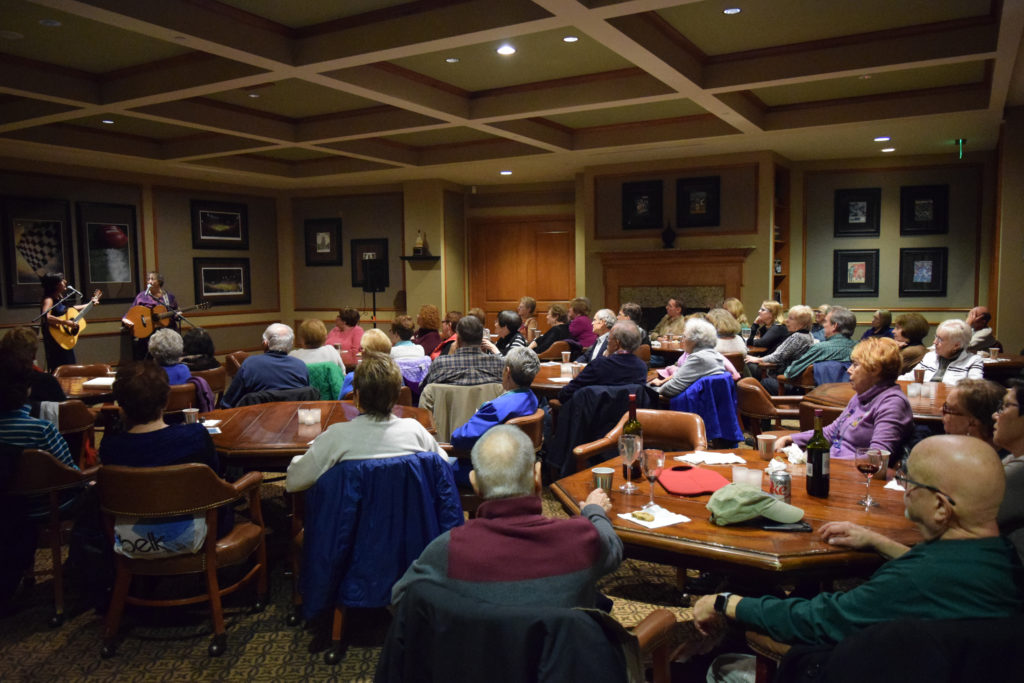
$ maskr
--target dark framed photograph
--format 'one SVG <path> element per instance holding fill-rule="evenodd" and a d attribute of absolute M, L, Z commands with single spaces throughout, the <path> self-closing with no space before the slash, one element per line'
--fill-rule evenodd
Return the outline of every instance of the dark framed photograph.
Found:
<path fill-rule="evenodd" d="M 623 230 L 661 229 L 662 224 L 663 211 L 662 196 L 662 181 L 657 179 L 652 181 L 628 182 L 622 184 L 622 218 Z"/>
<path fill-rule="evenodd" d="M 73 267 L 70 210 L 69 202 L 63 200 L 27 198 L 4 198 L 3 203 L 3 235 L 7 292 L 7 302 L 9 306 L 22 307 L 38 306 L 42 298 L 40 278 L 50 272 L 63 272 L 69 284 L 75 285 Z"/>
<path fill-rule="evenodd" d="M 834 237 L 849 237 L 880 236 L 880 212 L 881 188 L 867 188 L 865 189 L 841 189 L 835 191 L 834 208 Z"/>
<path fill-rule="evenodd" d="M 136 218 L 136 207 L 132 205 L 78 202 L 76 206 L 81 274 L 81 291 L 91 294 L 95 289 L 103 290 L 105 302 L 131 302 L 141 288 L 140 283 Z"/>
<path fill-rule="evenodd" d="M 878 277 L 879 249 L 872 250 L 834 250 L 834 258 L 833 297 L 878 297 Z"/>
<path fill-rule="evenodd" d="M 342 220 L 338 218 L 326 218 L 322 219 L 308 219 L 304 221 L 306 266 L 320 266 L 341 265 L 343 254 L 341 236 Z"/>
<path fill-rule="evenodd" d="M 246 258 L 193 258 L 195 301 L 208 301 L 211 305 L 234 304 L 251 304 L 250 269 L 250 260 Z"/>
<path fill-rule="evenodd" d="M 677 224 L 679 228 L 704 227 L 712 227 L 720 225 L 720 176 L 715 176 L 705 177 L 680 179 L 676 181 Z"/>
<path fill-rule="evenodd" d="M 900 248 L 899 297 L 946 297 L 947 287 L 948 247 L 937 247 L 935 248 Z"/>
<path fill-rule="evenodd" d="M 200 200 L 191 200 L 190 205 L 191 213 L 193 248 L 198 249 L 248 249 L 249 243 L 247 216 L 247 208 L 245 204 Z"/>
<path fill-rule="evenodd" d="M 905 186 L 900 188 L 900 204 L 901 212 L 900 235 L 915 235 L 944 234 L 948 233 L 949 185 L 928 185 L 926 186 Z"/>
<path fill-rule="evenodd" d="M 388 248 L 387 239 L 351 239 L 352 277 L 352 286 L 367 291 L 385 291 L 389 285 Z"/>

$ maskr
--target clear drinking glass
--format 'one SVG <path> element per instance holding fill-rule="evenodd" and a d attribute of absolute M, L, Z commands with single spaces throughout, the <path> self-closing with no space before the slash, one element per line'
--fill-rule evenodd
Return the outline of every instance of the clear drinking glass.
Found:
<path fill-rule="evenodd" d="M 619 438 L 618 444 L 619 452 L 622 457 L 626 470 L 626 482 L 619 486 L 619 490 L 624 493 L 631 494 L 636 492 L 640 488 L 631 482 L 631 469 L 632 465 L 637 458 L 642 448 L 642 437 L 632 434 L 622 434 Z"/>
<path fill-rule="evenodd" d="M 644 506 L 646 508 L 655 506 L 654 497 L 654 488 L 655 482 L 663 471 L 665 460 L 665 455 L 663 451 L 655 449 L 647 449 L 643 451 L 642 462 L 642 468 L 645 476 L 650 483 L 650 498 L 649 503 Z"/>
<path fill-rule="evenodd" d="M 879 505 L 877 501 L 873 500 L 870 494 L 870 483 L 873 475 L 879 471 L 883 465 L 882 460 L 882 451 L 878 449 L 864 448 L 857 448 L 856 453 L 856 467 L 866 478 L 866 495 L 858 503 L 868 508 Z"/>

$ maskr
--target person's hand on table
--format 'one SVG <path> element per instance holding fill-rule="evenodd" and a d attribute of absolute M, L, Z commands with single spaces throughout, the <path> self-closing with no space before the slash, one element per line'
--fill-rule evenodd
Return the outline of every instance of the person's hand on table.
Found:
<path fill-rule="evenodd" d="M 668 378 L 655 377 L 655 378 L 649 381 L 648 384 L 655 387 L 660 386 L 667 382 Z"/>
<path fill-rule="evenodd" d="M 715 611 L 714 606 L 716 594 L 704 595 L 694 604 L 693 611 L 693 622 L 698 632 L 705 636 L 712 636 L 718 633 L 726 627 L 726 620 L 722 615 Z"/>
<path fill-rule="evenodd" d="M 610 511 L 612 506 L 609 498 L 607 494 L 603 489 L 598 488 L 593 490 L 583 502 L 580 507 L 582 509 L 585 505 L 595 504 L 600 506 L 606 513 Z"/>
<path fill-rule="evenodd" d="M 792 435 L 785 435 L 777 437 L 774 447 L 774 451 L 780 451 L 782 450 L 793 442 Z"/>
<path fill-rule="evenodd" d="M 819 534 L 826 543 L 862 550 L 873 550 L 889 558 L 897 557 L 907 551 L 908 547 L 877 532 L 869 530 L 854 523 L 844 521 L 826 522 L 819 530 Z"/>
<path fill-rule="evenodd" d="M 747 363 L 760 364 L 761 362 L 760 358 L 754 357 L 756 356 L 746 355 L 744 358 L 744 362 Z"/>

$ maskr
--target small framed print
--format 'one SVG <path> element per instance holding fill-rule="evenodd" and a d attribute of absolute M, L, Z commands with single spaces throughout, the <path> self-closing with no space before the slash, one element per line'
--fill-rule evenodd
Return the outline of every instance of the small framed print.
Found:
<path fill-rule="evenodd" d="M 714 227 L 720 225 L 720 176 L 711 176 L 710 177 L 690 178 L 679 179 L 676 184 L 677 224 L 679 228 L 702 227 Z"/>
<path fill-rule="evenodd" d="M 928 185 L 926 186 L 905 186 L 900 188 L 900 204 L 901 212 L 900 235 L 948 234 L 949 185 Z"/>
<path fill-rule="evenodd" d="M 251 304 L 250 263 L 249 258 L 193 258 L 195 301 L 208 301 L 211 305 L 230 304 Z"/>
<path fill-rule="evenodd" d="M 190 204 L 192 227 L 193 249 L 249 249 L 249 240 L 247 217 L 247 208 L 246 204 L 199 200 L 192 200 Z"/>
<path fill-rule="evenodd" d="M 37 307 L 42 297 L 40 278 L 47 273 L 63 272 L 68 282 L 74 284 L 70 211 L 69 201 L 55 199 L 21 198 L 4 198 L 2 202 L 3 208 L 4 260 L 7 289 L 7 305 L 14 307 Z"/>
<path fill-rule="evenodd" d="M 663 209 L 662 200 L 662 180 L 622 183 L 622 218 L 624 230 L 660 229 L 662 224 Z"/>
<path fill-rule="evenodd" d="M 834 250 L 833 297 L 878 297 L 878 274 L 879 250 Z"/>
<path fill-rule="evenodd" d="M 865 189 L 841 189 L 835 191 L 834 206 L 834 237 L 877 237 L 880 233 L 880 210 L 881 188 L 867 188 Z"/>
<path fill-rule="evenodd" d="M 341 238 L 342 219 L 326 218 L 324 219 L 308 219 L 304 221 L 306 266 L 320 266 L 341 265 L 343 252 Z"/>
<path fill-rule="evenodd" d="M 899 297 L 946 297 L 947 287 L 948 247 L 937 247 L 935 248 L 900 248 Z"/>

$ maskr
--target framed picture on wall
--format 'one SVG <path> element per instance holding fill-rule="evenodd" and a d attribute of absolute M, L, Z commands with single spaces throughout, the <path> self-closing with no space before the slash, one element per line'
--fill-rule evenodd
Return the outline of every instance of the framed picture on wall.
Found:
<path fill-rule="evenodd" d="M 948 230 L 949 185 L 928 185 L 926 186 L 905 186 L 900 188 L 900 206 L 901 212 L 900 235 L 909 235 L 946 234 Z"/>
<path fill-rule="evenodd" d="M 343 253 L 341 238 L 342 219 L 338 218 L 325 218 L 321 219 L 308 219 L 304 221 L 306 266 L 320 266 L 341 265 Z"/>
<path fill-rule="evenodd" d="M 878 296 L 878 275 L 879 249 L 871 250 L 834 250 L 833 291 L 833 297 L 873 297 Z"/>
<path fill-rule="evenodd" d="M 677 224 L 679 228 L 698 227 L 712 227 L 720 225 L 720 175 L 707 177 L 678 179 L 676 184 Z"/>
<path fill-rule="evenodd" d="M 661 229 L 663 212 L 662 197 L 662 181 L 657 179 L 652 181 L 628 182 L 622 183 L 622 225 L 624 230 Z"/>
<path fill-rule="evenodd" d="M 247 218 L 247 208 L 246 204 L 199 200 L 192 200 L 190 204 L 192 228 L 193 249 L 249 249 L 249 238 Z"/>
<path fill-rule="evenodd" d="M 233 304 L 251 304 L 250 269 L 250 260 L 246 258 L 193 258 L 195 302 L 206 301 L 212 305 Z"/>
<path fill-rule="evenodd" d="M 136 221 L 136 209 L 134 205 L 78 202 L 76 206 L 81 274 L 81 291 L 91 294 L 95 289 L 103 290 L 105 302 L 130 302 L 141 288 L 140 283 Z"/>
<path fill-rule="evenodd" d="M 948 247 L 938 247 L 934 248 L 900 248 L 899 297 L 945 297 L 947 289 L 947 277 Z"/>
<path fill-rule="evenodd" d="M 389 285 L 388 250 L 387 239 L 382 238 L 378 239 L 351 239 L 352 277 L 352 287 L 361 288 L 367 291 L 384 291 Z M 370 270 L 371 281 L 367 282 L 367 274 Z M 370 266 L 365 265 L 369 261 L 375 262 Z"/>
<path fill-rule="evenodd" d="M 834 237 L 851 237 L 880 236 L 880 210 L 881 188 L 867 188 L 865 189 L 845 189 L 835 190 L 834 207 Z"/>
<path fill-rule="evenodd" d="M 28 198 L 5 198 L 3 202 L 3 236 L 8 306 L 18 307 L 38 306 L 42 298 L 40 278 L 48 272 L 63 272 L 68 282 L 74 285 L 70 212 L 69 202 L 63 200 Z"/>

